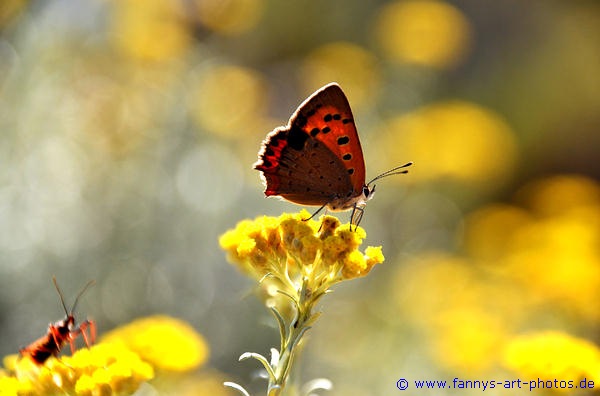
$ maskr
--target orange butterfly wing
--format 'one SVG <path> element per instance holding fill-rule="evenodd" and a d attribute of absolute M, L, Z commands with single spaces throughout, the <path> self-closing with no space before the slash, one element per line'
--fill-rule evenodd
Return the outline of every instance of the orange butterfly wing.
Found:
<path fill-rule="evenodd" d="M 361 195 L 365 180 L 365 168 L 362 150 L 348 101 L 340 87 L 333 82 L 320 89 L 303 102 L 292 116 L 286 127 L 277 128 L 266 137 L 259 155 L 259 161 L 254 165 L 255 169 L 260 170 L 266 185 L 265 194 L 269 196 L 279 196 L 292 202 L 307 205 L 325 205 L 334 202 L 337 208 L 345 209 L 353 204 L 355 198 Z"/>
<path fill-rule="evenodd" d="M 360 194 L 365 183 L 365 166 L 363 154 L 360 142 L 349 103 L 340 86 L 335 83 L 331 83 L 318 90 L 301 104 L 290 120 L 290 124 L 298 127 L 315 139 L 321 142 L 341 160 L 349 174 L 355 195 Z"/>

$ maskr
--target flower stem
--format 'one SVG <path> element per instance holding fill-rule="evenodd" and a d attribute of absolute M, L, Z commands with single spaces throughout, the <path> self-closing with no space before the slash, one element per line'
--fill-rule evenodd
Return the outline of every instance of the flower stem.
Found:
<path fill-rule="evenodd" d="M 275 367 L 275 379 L 269 385 L 268 396 L 278 396 L 282 395 L 291 369 L 295 354 L 298 352 L 298 347 L 306 331 L 310 329 L 310 324 L 313 317 L 312 309 L 316 302 L 308 286 L 307 278 L 305 278 L 298 293 L 298 300 L 295 305 L 296 311 L 295 316 L 290 323 L 288 331 L 281 332 L 282 335 L 287 335 L 281 341 L 281 351 L 280 358 Z"/>

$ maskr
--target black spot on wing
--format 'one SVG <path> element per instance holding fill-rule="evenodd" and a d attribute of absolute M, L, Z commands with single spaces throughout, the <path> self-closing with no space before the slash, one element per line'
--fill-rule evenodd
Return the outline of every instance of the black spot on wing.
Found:
<path fill-rule="evenodd" d="M 293 121 L 293 126 L 300 128 L 304 127 L 307 123 L 307 117 L 299 113 L 299 115 L 298 113 Z"/>
<path fill-rule="evenodd" d="M 341 136 L 343 137 L 339 137 L 337 140 L 338 145 L 344 145 L 348 144 L 350 140 L 348 136 Z"/>
<path fill-rule="evenodd" d="M 287 141 L 289 146 L 293 149 L 298 150 L 302 150 L 307 139 L 309 135 L 299 128 L 293 125 L 288 133 L 288 137 Z"/>

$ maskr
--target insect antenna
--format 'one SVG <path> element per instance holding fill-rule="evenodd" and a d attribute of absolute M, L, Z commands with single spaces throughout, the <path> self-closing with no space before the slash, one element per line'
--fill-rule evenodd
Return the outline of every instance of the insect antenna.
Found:
<path fill-rule="evenodd" d="M 401 166 L 396 167 L 385 172 L 377 176 L 371 180 L 367 183 L 367 186 L 369 186 L 374 182 L 385 177 L 391 176 L 393 175 L 404 174 L 408 173 L 408 170 L 402 168 L 406 168 L 409 167 L 414 164 L 412 163 L 414 162 L 409 162 Z"/>
<path fill-rule="evenodd" d="M 59 295 L 61 303 L 66 315 L 69 316 L 64 300 L 64 298 L 60 288 L 59 287 L 55 276 L 53 276 L 52 278 L 56 289 Z"/>
<path fill-rule="evenodd" d="M 53 276 L 53 282 L 58 293 L 64 310 L 67 316 L 71 316 L 74 311 L 79 299 L 84 292 L 91 286 L 96 282 L 93 280 L 89 281 L 78 294 L 74 302 L 70 311 L 67 310 L 66 305 L 64 301 L 64 297 L 62 292 L 58 285 L 57 281 L 55 276 Z"/>
<path fill-rule="evenodd" d="M 95 281 L 94 280 L 90 280 L 82 289 L 78 294 L 73 304 L 70 312 L 73 313 L 79 300 L 79 299 L 88 288 L 94 284 L 95 284 Z"/>

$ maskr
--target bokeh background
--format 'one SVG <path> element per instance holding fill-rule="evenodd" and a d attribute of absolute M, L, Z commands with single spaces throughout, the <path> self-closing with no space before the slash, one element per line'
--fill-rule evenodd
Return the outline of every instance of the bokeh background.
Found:
<path fill-rule="evenodd" d="M 312 331 L 296 375 L 304 381 L 319 376 L 333 380 L 335 395 L 385 395 L 402 393 L 395 388 L 397 379 L 529 379 L 546 376 L 567 379 L 600 378 L 600 5 L 597 1 L 437 0 L 387 1 L 211 0 L 1 0 L 0 5 L 0 355 L 11 354 L 44 333 L 47 323 L 63 316 L 51 279 L 55 274 L 69 302 L 89 278 L 97 281 L 78 306 L 78 317 L 93 316 L 101 333 L 148 314 L 168 314 L 188 321 L 206 338 L 212 353 L 203 370 L 220 379 L 235 380 L 257 391 L 264 388 L 255 362 L 236 362 L 246 350 L 266 354 L 279 338 L 270 314 L 253 294 L 255 285 L 227 263 L 217 237 L 242 219 L 297 210 L 296 206 L 263 197 L 259 174 L 251 168 L 263 138 L 272 129 L 285 123 L 298 104 L 313 91 L 332 80 L 341 84 L 352 105 L 365 153 L 368 178 L 409 160 L 415 162 L 408 175 L 381 180 L 363 219 L 369 245 L 382 245 L 386 261 L 365 278 L 343 284 L 322 301 L 324 314 Z M 504 389 L 486 390 L 489 394 L 506 394 Z"/>

